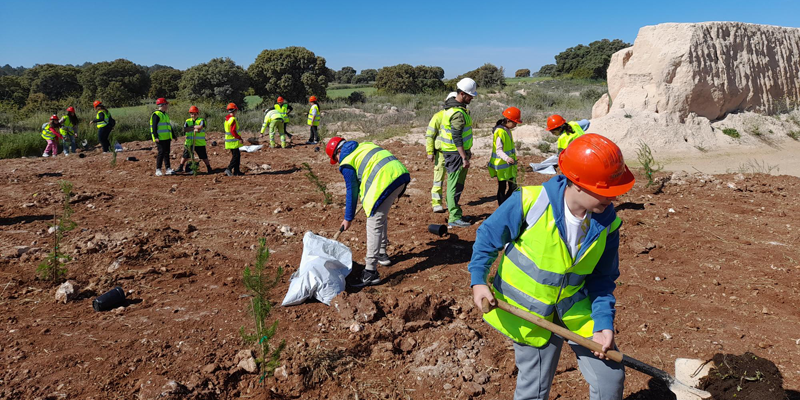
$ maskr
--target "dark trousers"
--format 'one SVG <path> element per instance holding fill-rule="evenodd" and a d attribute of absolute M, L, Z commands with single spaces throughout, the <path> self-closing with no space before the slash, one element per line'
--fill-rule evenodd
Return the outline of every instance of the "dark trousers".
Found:
<path fill-rule="evenodd" d="M 502 203 L 510 197 L 517 188 L 517 183 L 513 180 L 509 180 L 505 181 L 498 181 L 497 198 L 498 206 L 503 204 Z"/>
<path fill-rule="evenodd" d="M 240 168 L 240 150 L 238 149 L 231 149 L 231 160 L 227 168 L 227 169 L 236 174 L 241 173 Z"/>
<path fill-rule="evenodd" d="M 171 140 L 160 140 L 157 143 L 158 150 L 157 161 L 157 169 L 161 169 L 163 164 L 168 170 L 170 167 L 170 152 Z"/>
<path fill-rule="evenodd" d="M 310 126 L 310 136 L 309 141 L 315 142 L 319 142 L 318 126 Z"/>
<path fill-rule="evenodd" d="M 110 152 L 110 144 L 109 140 L 110 130 L 107 126 L 105 127 L 98 128 L 98 139 L 102 147 L 103 152 Z"/>

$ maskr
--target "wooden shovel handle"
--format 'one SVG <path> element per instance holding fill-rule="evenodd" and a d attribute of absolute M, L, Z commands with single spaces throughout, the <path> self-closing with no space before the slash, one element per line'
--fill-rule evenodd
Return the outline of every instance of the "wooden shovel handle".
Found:
<path fill-rule="evenodd" d="M 339 230 L 334 234 L 333 239 L 334 240 L 338 240 L 338 238 L 343 231 L 344 231 L 344 227 L 342 226 L 340 226 Z M 356 215 L 360 213 L 360 211 L 363 209 L 363 205 L 359 205 L 355 213 Z"/>
<path fill-rule="evenodd" d="M 482 303 L 482 309 L 483 313 L 488 313 L 493 308 L 498 308 L 514 315 L 534 324 L 555 334 L 563 338 L 574 342 L 594 352 L 602 353 L 602 345 L 590 339 L 581 336 L 565 328 L 544 319 L 535 316 L 523 310 L 502 301 L 496 300 L 497 305 L 493 307 L 485 297 Z M 606 357 L 611 360 L 622 363 L 623 355 L 620 351 L 610 350 L 605 352 Z"/>

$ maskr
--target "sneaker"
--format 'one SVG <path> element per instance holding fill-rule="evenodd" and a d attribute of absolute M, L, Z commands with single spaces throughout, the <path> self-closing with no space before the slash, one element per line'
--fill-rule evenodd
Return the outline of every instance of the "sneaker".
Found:
<path fill-rule="evenodd" d="M 229 169 L 225 169 L 224 174 L 225 172 L 225 175 L 229 176 L 233 176 L 233 174 Z"/>
<path fill-rule="evenodd" d="M 49 157 L 51 156 L 47 153 L 43 153 L 42 157 Z"/>
<path fill-rule="evenodd" d="M 174 175 L 175 171 L 170 168 L 167 168 L 166 173 L 166 175 Z"/>
<path fill-rule="evenodd" d="M 433 206 L 433 212 L 436 213 L 444 213 L 445 211 L 445 209 L 440 205 L 435 205 L 437 206 Z"/>
<path fill-rule="evenodd" d="M 65 151 L 63 152 L 64 156 L 69 156 L 70 154 L 69 152 Z"/>
<path fill-rule="evenodd" d="M 239 171 L 236 171 L 232 174 L 235 176 L 244 176 L 245 174 L 243 172 Z"/>
<path fill-rule="evenodd" d="M 361 276 L 355 279 L 352 285 L 354 287 L 360 287 L 376 285 L 381 282 L 379 274 L 377 271 L 363 270 Z"/>
<path fill-rule="evenodd" d="M 382 253 L 378 255 L 377 260 L 378 264 L 382 265 L 383 266 L 387 266 L 391 265 L 391 261 L 386 253 Z"/>
<path fill-rule="evenodd" d="M 314 144 L 315 142 L 311 140 L 309 140 L 305 143 L 308 144 Z"/>
<path fill-rule="evenodd" d="M 190 169 L 187 165 L 185 170 L 184 171 L 184 167 L 185 166 L 181 165 L 173 172 L 181 173 L 186 172 L 190 172 Z"/>
<path fill-rule="evenodd" d="M 462 219 L 451 222 L 449 222 L 448 225 L 449 228 L 460 227 L 468 227 L 472 225 L 470 223 L 465 221 Z"/>
<path fill-rule="evenodd" d="M 155 176 L 161 176 L 163 175 L 161 170 L 160 169 L 156 169 L 155 174 Z"/>
<path fill-rule="evenodd" d="M 276 146 L 276 142 L 272 141 L 269 142 L 269 147 L 271 148 L 275 148 Z"/>

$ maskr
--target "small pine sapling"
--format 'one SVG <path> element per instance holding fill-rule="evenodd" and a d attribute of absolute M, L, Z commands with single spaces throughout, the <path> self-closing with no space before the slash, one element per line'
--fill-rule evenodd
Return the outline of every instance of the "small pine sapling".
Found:
<path fill-rule="evenodd" d="M 62 240 L 65 233 L 74 229 L 78 225 L 70 218 L 74 212 L 70 204 L 72 195 L 73 183 L 62 179 L 59 183 L 63 195 L 63 199 L 61 205 L 61 216 L 58 215 L 58 209 L 54 213 L 54 222 L 52 226 L 54 228 L 53 245 L 52 251 L 47 255 L 45 259 L 37 268 L 37 273 L 41 279 L 50 281 L 54 283 L 60 282 L 67 275 L 67 269 L 65 265 L 72 257 L 62 252 L 61 245 Z"/>

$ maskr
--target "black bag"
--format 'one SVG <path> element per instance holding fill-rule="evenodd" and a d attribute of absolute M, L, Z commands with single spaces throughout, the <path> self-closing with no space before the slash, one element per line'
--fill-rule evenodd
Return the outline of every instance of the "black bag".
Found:
<path fill-rule="evenodd" d="M 110 133 L 110 131 L 114 128 L 116 124 L 116 120 L 109 114 L 109 118 L 107 126 Z"/>

